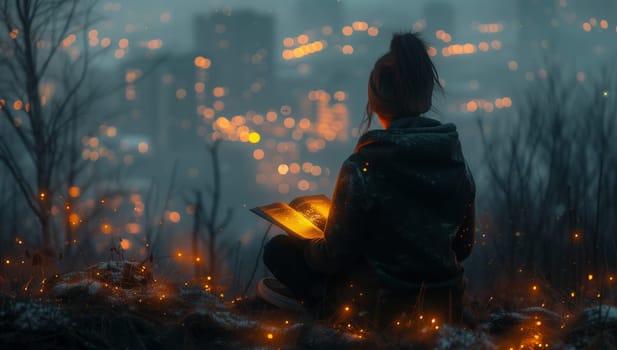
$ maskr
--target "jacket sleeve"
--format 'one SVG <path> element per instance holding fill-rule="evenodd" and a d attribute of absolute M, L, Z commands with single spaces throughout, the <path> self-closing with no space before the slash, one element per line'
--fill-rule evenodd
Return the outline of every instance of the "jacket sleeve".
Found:
<path fill-rule="evenodd" d="M 458 231 L 452 242 L 451 246 L 459 262 L 467 258 L 471 253 L 475 240 L 475 204 L 476 188 L 473 176 L 467 163 L 465 163 L 465 176 L 461 177 L 462 181 L 459 188 L 466 203 L 463 212 L 463 219 Z"/>
<path fill-rule="evenodd" d="M 362 172 L 356 164 L 348 159 L 341 167 L 332 199 L 332 203 L 323 238 L 311 240 L 304 251 L 306 261 L 311 268 L 320 272 L 333 275 L 351 269 L 363 255 L 362 246 L 365 235 L 367 217 L 369 202 L 365 180 Z"/>
<path fill-rule="evenodd" d="M 475 202 L 473 201 L 466 206 L 462 224 L 459 229 L 452 243 L 452 248 L 456 255 L 458 261 L 462 261 L 467 258 L 470 254 L 474 244 L 475 224 Z"/>

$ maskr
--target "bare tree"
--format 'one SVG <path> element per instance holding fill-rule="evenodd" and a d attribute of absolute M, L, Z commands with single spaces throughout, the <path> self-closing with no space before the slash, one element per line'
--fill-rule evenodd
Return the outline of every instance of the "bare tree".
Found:
<path fill-rule="evenodd" d="M 55 229 L 54 207 L 65 208 L 68 188 L 75 184 L 77 172 L 85 167 L 74 153 L 78 130 L 97 94 L 94 89 L 85 89 L 91 61 L 93 56 L 89 49 L 87 31 L 94 21 L 92 15 L 96 1 L 62 0 L 5 0 L 0 3 L 0 72 L 5 77 L 0 84 L 0 112 L 3 122 L 0 144 L 0 161 L 15 181 L 24 200 L 40 224 L 42 246 L 50 256 L 57 252 L 59 238 Z"/>
<path fill-rule="evenodd" d="M 491 235 L 495 250 L 494 269 L 508 276 L 520 276 L 522 281 L 537 277 L 555 286 L 572 291 L 582 287 L 591 275 L 604 284 L 604 274 L 611 268 L 617 267 L 615 252 L 617 241 L 609 230 L 616 225 L 617 198 L 613 197 L 617 190 L 617 146 L 609 141 L 617 134 L 616 121 L 617 105 L 611 95 L 615 90 L 615 72 L 601 71 L 597 79 L 590 78 L 585 84 L 564 77 L 560 70 L 554 69 L 519 101 L 516 114 L 487 125 L 485 120 L 478 120 L 485 151 L 485 164 L 490 179 L 486 202 L 492 225 L 485 230 Z"/>
<path fill-rule="evenodd" d="M 208 262 L 207 263 L 207 273 L 213 277 L 217 277 L 220 269 L 219 264 L 233 249 L 233 247 L 224 247 L 219 240 L 220 233 L 223 233 L 231 221 L 233 212 L 231 208 L 224 209 L 221 202 L 222 190 L 221 174 L 219 154 L 220 150 L 221 140 L 217 139 L 206 147 L 210 159 L 210 163 L 212 170 L 212 183 L 206 185 L 206 191 L 207 197 L 202 194 L 199 190 L 194 191 L 195 200 L 192 204 L 195 210 L 194 220 L 194 224 L 192 232 L 192 246 L 194 257 L 199 257 L 199 252 L 200 240 L 207 249 Z M 201 271 L 196 263 L 195 270 L 196 275 Z M 220 254 L 222 251 L 227 252 Z"/>

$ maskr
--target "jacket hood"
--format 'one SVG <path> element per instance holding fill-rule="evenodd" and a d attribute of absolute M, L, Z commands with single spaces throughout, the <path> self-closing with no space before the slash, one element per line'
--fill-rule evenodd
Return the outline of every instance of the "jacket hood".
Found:
<path fill-rule="evenodd" d="M 411 159 L 422 160 L 420 159 L 444 160 L 449 159 L 457 161 L 463 161 L 463 158 L 458 137 L 458 133 L 455 125 L 450 123 L 442 124 L 436 120 L 424 117 L 409 117 L 395 119 L 391 124 L 389 128 L 385 130 L 373 130 L 366 133 L 360 138 L 354 152 L 358 152 L 363 148 L 369 145 L 373 148 L 378 148 L 382 151 L 394 152 L 393 157 L 395 155 L 400 156 L 404 159 Z"/>
<path fill-rule="evenodd" d="M 466 167 L 455 125 L 450 123 L 443 124 L 436 120 L 420 116 L 395 119 L 387 130 L 373 130 L 366 133 L 359 139 L 355 152 L 368 162 L 378 164 L 381 170 L 390 173 L 390 178 L 399 179 L 404 179 L 402 186 L 417 191 L 428 194 L 445 194 L 455 190 L 459 183 L 460 178 L 464 178 Z"/>

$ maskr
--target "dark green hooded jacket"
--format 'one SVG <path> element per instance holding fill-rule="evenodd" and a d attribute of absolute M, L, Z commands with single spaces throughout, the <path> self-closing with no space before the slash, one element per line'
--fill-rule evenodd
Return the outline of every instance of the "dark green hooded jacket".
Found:
<path fill-rule="evenodd" d="M 305 250 L 305 258 L 311 268 L 330 275 L 366 273 L 378 277 L 379 283 L 395 289 L 434 285 L 444 287 L 457 285 L 461 281 L 463 272 L 460 262 L 468 256 L 473 245 L 475 188 L 473 179 L 464 159 L 455 126 L 424 117 L 395 118 L 388 129 L 369 131 L 361 137 L 354 152 L 342 165 L 332 199 L 332 206 L 325 230 L 325 239 L 312 240 Z"/>

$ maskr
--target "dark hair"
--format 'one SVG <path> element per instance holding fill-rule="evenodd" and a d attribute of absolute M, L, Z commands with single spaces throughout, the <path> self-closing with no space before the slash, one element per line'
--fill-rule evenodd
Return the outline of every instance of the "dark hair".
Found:
<path fill-rule="evenodd" d="M 417 116 L 430 110 L 432 106 L 432 93 L 435 86 L 442 89 L 436 69 L 427 52 L 427 46 L 417 33 L 395 33 L 391 39 L 389 51 L 377 60 L 370 75 L 368 86 L 368 100 L 365 120 L 367 129 L 371 126 L 373 112 L 385 118 L 394 118 L 406 116 Z"/>

